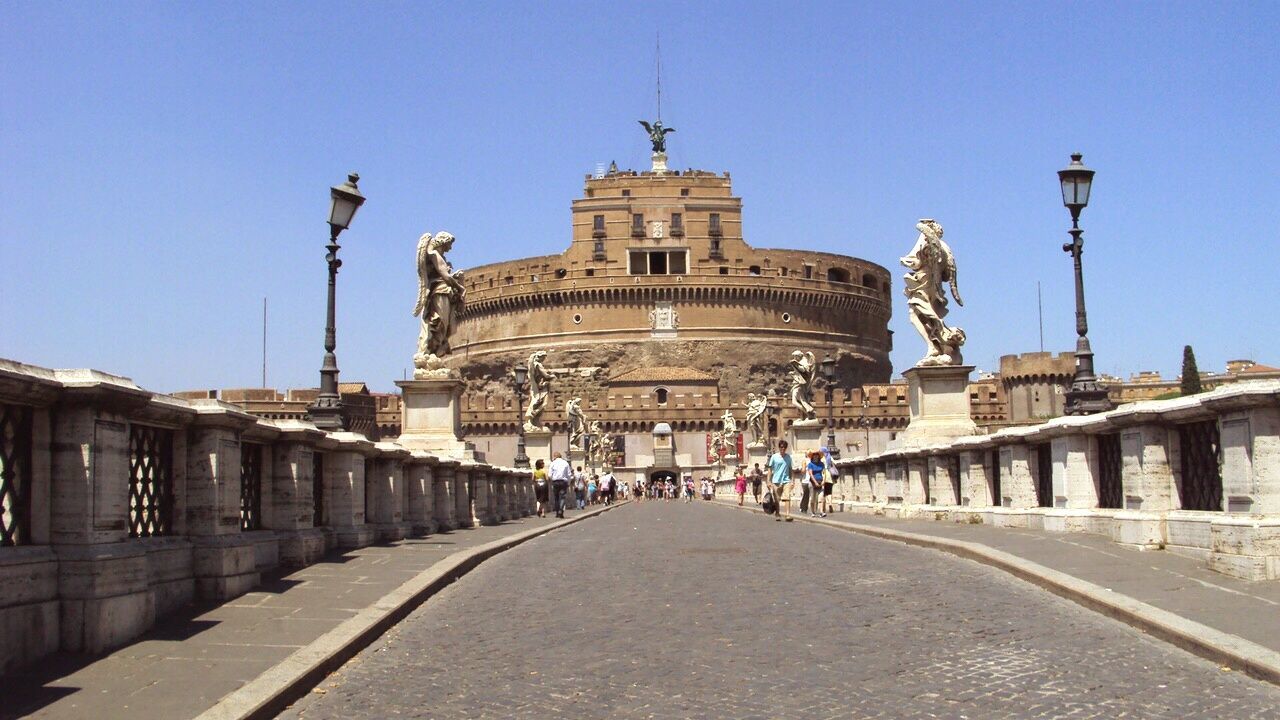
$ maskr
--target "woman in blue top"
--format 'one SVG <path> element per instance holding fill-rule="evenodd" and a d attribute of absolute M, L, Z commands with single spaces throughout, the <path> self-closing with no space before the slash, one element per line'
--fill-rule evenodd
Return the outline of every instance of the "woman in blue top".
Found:
<path fill-rule="evenodd" d="M 825 513 L 819 512 L 826 468 L 822 451 L 814 451 L 809 457 L 809 461 L 806 466 L 805 473 L 806 478 L 802 488 L 803 493 L 800 508 L 802 512 L 807 512 L 812 517 L 826 517 Z"/>

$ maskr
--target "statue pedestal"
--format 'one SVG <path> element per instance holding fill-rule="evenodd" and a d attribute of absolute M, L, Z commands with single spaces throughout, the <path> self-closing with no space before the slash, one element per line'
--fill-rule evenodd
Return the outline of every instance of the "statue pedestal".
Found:
<path fill-rule="evenodd" d="M 908 382 L 908 393 L 911 419 L 908 426 L 891 445 L 890 449 L 917 447 L 947 443 L 958 438 L 977 434 L 977 427 L 972 420 L 968 389 L 969 377 L 974 365 L 915 367 L 902 372 Z"/>
<path fill-rule="evenodd" d="M 460 397 L 463 386 L 463 380 L 455 378 L 396 381 L 396 385 L 401 388 L 403 399 L 402 432 L 397 443 L 410 450 L 420 450 L 449 458 L 475 460 L 474 445 L 462 441 L 460 433 Z"/>
<path fill-rule="evenodd" d="M 667 165 L 667 156 L 665 152 L 656 152 L 652 154 L 652 165 L 651 170 L 655 173 L 664 173 L 669 172 Z"/>
<path fill-rule="evenodd" d="M 590 475 L 590 469 L 586 460 L 586 453 L 583 449 L 570 448 L 566 457 L 576 473 L 580 466 L 585 474 Z"/>
<path fill-rule="evenodd" d="M 821 420 L 815 419 L 813 420 L 802 420 L 794 422 L 791 429 L 792 435 L 792 443 L 789 449 L 793 457 L 799 455 L 807 455 L 822 448 L 825 423 Z"/>
<path fill-rule="evenodd" d="M 553 432 L 548 430 L 525 430 L 526 453 L 530 462 L 530 468 L 535 467 L 538 459 L 544 460 L 544 469 L 549 468 L 552 452 L 551 448 Z"/>
<path fill-rule="evenodd" d="M 757 463 L 767 472 L 767 463 L 769 456 L 766 444 L 751 444 L 746 446 L 746 457 L 745 462 L 749 474 Z"/>

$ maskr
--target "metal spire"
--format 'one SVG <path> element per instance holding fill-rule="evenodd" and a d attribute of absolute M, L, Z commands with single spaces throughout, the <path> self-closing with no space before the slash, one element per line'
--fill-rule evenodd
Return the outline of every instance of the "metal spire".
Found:
<path fill-rule="evenodd" d="M 661 59 L 660 30 L 656 36 L 656 53 L 657 75 L 657 122 L 661 123 Z"/>

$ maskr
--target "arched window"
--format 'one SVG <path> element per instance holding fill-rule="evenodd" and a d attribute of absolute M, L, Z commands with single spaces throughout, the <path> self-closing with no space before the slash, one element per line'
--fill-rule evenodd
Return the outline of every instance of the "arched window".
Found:
<path fill-rule="evenodd" d="M 829 282 L 850 283 L 850 272 L 846 269 L 835 267 L 830 267 L 827 271 L 827 278 Z"/>
<path fill-rule="evenodd" d="M 862 280 L 862 285 L 869 288 L 874 289 L 878 286 L 875 278 L 873 274 L 868 273 L 863 275 Z"/>
<path fill-rule="evenodd" d="M 657 388 L 654 392 L 656 398 L 656 402 L 660 405 L 665 405 L 668 401 L 668 390 L 665 388 Z"/>

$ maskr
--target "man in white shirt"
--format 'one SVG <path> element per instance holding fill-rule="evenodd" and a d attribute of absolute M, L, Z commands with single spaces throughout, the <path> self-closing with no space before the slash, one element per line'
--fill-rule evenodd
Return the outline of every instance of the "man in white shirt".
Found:
<path fill-rule="evenodd" d="M 615 488 L 616 490 L 615 478 L 611 472 L 607 471 L 600 479 L 601 491 L 606 505 L 610 505 L 615 499 Z"/>
<path fill-rule="evenodd" d="M 564 511 L 565 499 L 570 483 L 574 477 L 573 469 L 569 462 L 565 460 L 560 452 L 555 452 L 549 470 L 549 475 L 552 483 L 553 495 L 553 505 L 557 518 L 564 518 Z"/>

